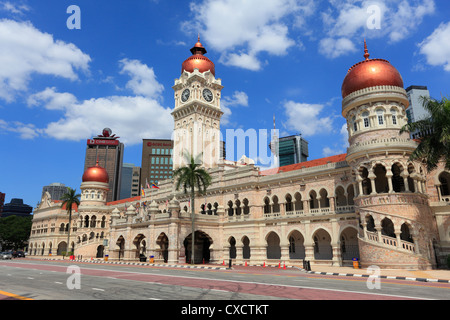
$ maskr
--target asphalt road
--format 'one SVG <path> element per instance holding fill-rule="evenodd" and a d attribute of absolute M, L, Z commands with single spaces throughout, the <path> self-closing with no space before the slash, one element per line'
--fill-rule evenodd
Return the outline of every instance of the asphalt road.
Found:
<path fill-rule="evenodd" d="M 82 263 L 63 261 L 47 261 L 20 259 L 10 261 L 0 261 L 0 299 L 67 300 L 111 300 L 120 301 L 143 300 L 167 300 L 178 301 L 178 308 L 190 313 L 200 311 L 191 308 L 200 301 L 212 300 L 224 302 L 251 301 L 262 313 L 261 301 L 278 300 L 392 300 L 428 299 L 448 300 L 450 296 L 450 284 L 413 282 L 413 281 L 386 279 L 372 280 L 340 276 L 311 275 L 296 269 L 283 270 L 275 268 L 237 267 L 231 270 L 215 270 L 174 268 Z M 256 312 L 256 307 L 239 310 L 233 306 L 226 310 L 237 312 Z"/>

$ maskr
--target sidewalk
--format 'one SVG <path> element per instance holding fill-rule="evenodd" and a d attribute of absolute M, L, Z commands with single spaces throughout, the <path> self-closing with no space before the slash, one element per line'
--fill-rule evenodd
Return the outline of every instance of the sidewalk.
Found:
<path fill-rule="evenodd" d="M 311 271 L 306 271 L 300 266 L 287 266 L 286 269 L 296 269 L 312 274 L 359 277 L 366 277 L 378 275 L 381 278 L 416 281 L 429 282 L 435 282 L 450 283 L 450 270 L 418 270 L 396 269 L 379 269 L 375 270 L 361 269 L 356 269 L 352 267 L 346 267 L 324 266 L 316 265 L 311 267 Z M 265 267 L 267 268 L 280 270 L 281 273 L 284 270 L 282 266 L 281 268 L 273 265 Z M 236 263 L 235 267 L 239 267 L 241 270 L 245 270 L 245 266 Z M 263 268 L 262 266 L 258 266 L 259 268 Z"/>
<path fill-rule="evenodd" d="M 361 276 L 368 276 L 377 274 L 382 278 L 411 280 L 415 281 L 438 282 L 450 283 L 450 270 L 414 270 L 392 269 L 378 269 L 377 271 L 364 269 L 355 269 L 351 267 L 342 267 L 320 266 L 314 266 L 309 273 L 322 274 L 344 275 Z"/>

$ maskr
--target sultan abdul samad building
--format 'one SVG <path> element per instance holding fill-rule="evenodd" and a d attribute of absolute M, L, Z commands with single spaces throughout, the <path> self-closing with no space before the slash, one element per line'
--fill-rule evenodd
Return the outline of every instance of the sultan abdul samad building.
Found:
<path fill-rule="evenodd" d="M 205 55 L 206 51 L 199 40 L 191 50 L 192 55 L 183 62 L 181 75 L 174 83 L 175 106 L 172 113 L 174 121 L 174 140 L 173 163 L 175 169 L 183 164 L 182 152 L 186 149 L 192 154 L 203 152 L 203 163 L 214 179 L 206 194 L 195 198 L 195 255 L 197 262 L 222 263 L 232 257 L 238 263 L 301 265 L 304 258 L 312 264 L 347 265 L 357 256 L 363 268 L 372 265 L 388 268 L 432 268 L 443 264 L 443 260 L 450 251 L 450 174 L 441 167 L 428 173 L 424 164 L 407 160 L 418 144 L 407 133 L 399 134 L 400 128 L 407 123 L 405 111 L 409 104 L 401 75 L 387 60 L 370 58 L 366 47 L 363 60 L 350 68 L 342 83 L 342 114 L 347 120 L 349 143 L 348 153 L 263 171 L 254 165 L 220 159 L 221 80 L 216 78 L 214 64 Z M 188 196 L 175 190 L 173 180 L 162 181 L 157 189 L 145 189 L 145 196 L 106 203 L 109 177 L 106 170 L 98 165 L 86 169 L 82 177 L 80 205 L 73 214 L 69 251 L 86 259 L 107 257 L 111 260 L 138 261 L 141 254 L 155 257 L 156 262 L 180 263 L 186 261 L 191 249 L 191 216 Z M 38 256 L 59 255 L 67 248 L 68 216 L 60 201 L 53 200 L 47 193 L 34 211 L 33 225 L 29 243 L 29 254 Z"/>

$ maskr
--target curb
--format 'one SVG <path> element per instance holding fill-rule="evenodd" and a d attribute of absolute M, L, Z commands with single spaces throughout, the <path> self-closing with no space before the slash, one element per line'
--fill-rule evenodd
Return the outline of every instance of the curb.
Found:
<path fill-rule="evenodd" d="M 344 276 L 355 277 L 370 278 L 368 277 L 375 278 L 386 279 L 405 280 L 412 281 L 427 282 L 450 283 L 450 280 L 441 279 L 423 278 L 418 278 L 399 276 L 372 275 L 362 274 L 341 273 L 331 272 L 326 272 L 308 271 L 302 268 L 294 266 L 285 266 L 286 269 L 290 268 L 292 269 L 294 268 L 306 273 L 313 274 L 321 275 Z M 276 265 L 266 265 L 265 267 L 272 268 L 280 269 L 280 267 Z M 249 265 L 247 266 L 260 267 L 264 267 L 264 265 Z M 236 264 L 234 265 L 245 266 L 242 264 Z M 282 266 L 281 269 L 284 269 Z"/>
<path fill-rule="evenodd" d="M 343 273 L 321 272 L 307 271 L 303 269 L 299 268 L 302 271 L 311 274 L 325 275 L 342 276 L 358 277 L 367 278 L 371 277 L 372 278 L 388 279 L 403 280 L 413 281 L 428 282 L 450 283 L 450 280 L 439 279 L 421 278 L 417 278 L 398 276 L 371 275 L 363 274 L 355 274 Z"/>
<path fill-rule="evenodd" d="M 184 268 L 197 269 L 220 270 L 225 270 L 228 268 L 222 267 L 199 266 L 197 265 L 182 265 L 160 264 L 155 263 L 135 262 L 131 262 L 113 261 L 91 260 L 76 259 L 72 260 L 66 260 L 64 261 L 79 262 L 99 264 L 109 264 L 122 265 L 145 266 L 167 267 L 176 268 Z M 58 260 L 59 261 L 63 261 L 60 259 L 42 259 L 45 260 L 50 260 L 54 261 Z"/>

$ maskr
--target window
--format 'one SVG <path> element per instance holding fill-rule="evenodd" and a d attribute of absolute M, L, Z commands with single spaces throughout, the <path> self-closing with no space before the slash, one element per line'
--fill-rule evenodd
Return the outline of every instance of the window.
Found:
<path fill-rule="evenodd" d="M 364 127 L 367 128 L 370 126 L 369 123 L 369 114 L 368 112 L 364 112 L 362 115 L 363 119 Z"/>
<path fill-rule="evenodd" d="M 391 109 L 392 119 L 392 123 L 393 125 L 397 125 L 397 124 L 396 110 L 395 109 Z"/>
<path fill-rule="evenodd" d="M 377 110 L 376 114 L 377 113 L 378 124 L 380 125 L 383 125 L 384 123 L 384 118 L 383 111 L 381 110 Z"/>
<path fill-rule="evenodd" d="M 353 123 L 353 128 L 356 133 L 357 130 L 357 126 L 356 117 L 353 117 L 352 121 Z"/>

